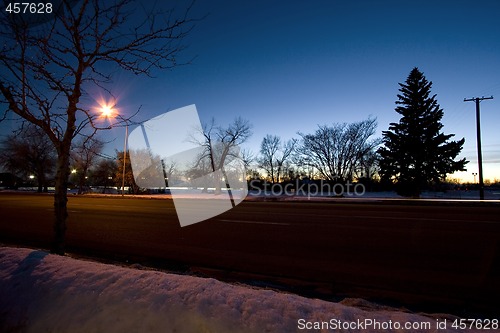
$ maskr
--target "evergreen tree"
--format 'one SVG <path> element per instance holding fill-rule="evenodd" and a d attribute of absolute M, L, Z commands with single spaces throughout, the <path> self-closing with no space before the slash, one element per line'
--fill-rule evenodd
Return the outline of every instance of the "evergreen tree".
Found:
<path fill-rule="evenodd" d="M 436 94 L 430 97 L 432 82 L 428 81 L 416 66 L 410 73 L 405 83 L 400 85 L 397 104 L 395 111 L 402 116 L 399 123 L 391 123 L 388 130 L 383 132 L 383 146 L 379 149 L 380 159 L 380 174 L 384 180 L 396 181 L 398 193 L 403 196 L 418 197 L 422 190 L 445 179 L 447 174 L 457 171 L 464 171 L 467 160 L 463 159 L 455 161 L 456 156 L 461 152 L 465 139 L 457 141 L 448 141 L 455 134 L 445 134 L 441 132 L 443 112 L 436 99 Z"/>

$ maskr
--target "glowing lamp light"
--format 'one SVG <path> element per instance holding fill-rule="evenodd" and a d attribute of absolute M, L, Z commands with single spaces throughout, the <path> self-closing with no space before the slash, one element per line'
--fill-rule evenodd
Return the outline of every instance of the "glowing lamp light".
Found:
<path fill-rule="evenodd" d="M 100 105 L 96 108 L 96 111 L 100 113 L 100 118 L 107 119 L 111 118 L 115 118 L 117 116 L 118 110 L 115 108 L 116 104 L 116 100 L 113 99 L 109 101 L 107 101 L 103 98 L 102 98 L 96 102 Z"/>
<path fill-rule="evenodd" d="M 113 113 L 113 111 L 112 107 L 106 105 L 101 108 L 101 116 L 105 118 L 109 118 L 112 117 Z"/>

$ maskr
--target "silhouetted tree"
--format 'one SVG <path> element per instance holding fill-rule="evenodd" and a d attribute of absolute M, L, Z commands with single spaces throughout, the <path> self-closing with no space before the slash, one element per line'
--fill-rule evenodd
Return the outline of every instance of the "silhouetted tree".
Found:
<path fill-rule="evenodd" d="M 107 188 L 111 187 L 112 185 L 116 185 L 115 179 L 118 167 L 116 160 L 104 158 L 99 160 L 96 164 L 96 166 L 92 169 L 91 173 L 92 179 L 92 183 L 97 186 L 103 186 L 103 193 L 106 193 Z"/>
<path fill-rule="evenodd" d="M 361 178 L 365 178 L 365 179 L 373 181 L 378 172 L 379 168 L 379 157 L 378 153 L 375 149 L 371 149 L 364 154 L 360 160 L 360 164 L 357 176 Z"/>
<path fill-rule="evenodd" d="M 246 168 L 249 169 L 252 163 L 255 159 L 253 152 L 247 149 L 242 149 L 240 152 L 240 156 Z"/>
<path fill-rule="evenodd" d="M 104 146 L 104 142 L 101 141 L 95 138 L 89 137 L 91 138 L 85 138 L 78 142 L 72 150 L 71 152 L 72 166 L 76 171 L 76 175 L 78 188 L 78 194 L 82 194 L 84 189 L 85 181 L 87 178 L 90 170 L 96 161 Z"/>
<path fill-rule="evenodd" d="M 270 181 L 274 183 L 276 180 L 275 173 L 276 175 L 276 168 L 275 155 L 277 154 L 281 141 L 280 137 L 273 135 L 267 134 L 263 139 L 261 143 L 260 154 L 260 158 L 258 159 L 259 167 L 265 170 Z"/>
<path fill-rule="evenodd" d="M 192 20 L 187 18 L 189 8 L 180 15 L 172 10 L 161 12 L 154 8 L 147 8 L 150 4 L 146 2 L 138 4 L 130 0 L 87 0 L 75 1 L 65 0 L 56 8 L 52 8 L 53 15 L 37 14 L 38 19 L 43 16 L 51 18 L 34 23 L 19 14 L 7 15 L 4 11 L 0 16 L 0 102 L 6 109 L 43 130 L 49 138 L 57 152 L 54 204 L 55 220 L 54 228 L 55 236 L 51 249 L 53 253 L 63 254 L 67 214 L 67 188 L 70 171 L 70 152 L 73 139 L 83 131 L 90 135 L 100 128 L 97 119 L 100 115 L 84 103 L 89 88 L 105 89 L 116 70 L 121 69 L 140 75 L 150 75 L 154 69 L 169 69 L 179 65 L 179 53 L 185 48 L 181 43 L 192 27 Z M 118 123 L 127 120 L 115 118 Z"/>
<path fill-rule="evenodd" d="M 287 172 L 287 164 L 290 160 L 297 144 L 297 139 L 291 139 L 285 142 L 283 142 L 279 136 L 268 134 L 262 139 L 260 153 L 261 155 L 258 161 L 260 167 L 265 170 L 272 183 L 273 182 L 281 182 Z"/>
<path fill-rule="evenodd" d="M 297 149 L 297 163 L 303 167 L 312 167 L 318 171 L 321 177 L 330 180 L 335 181 L 340 179 L 345 180 L 351 180 L 364 167 L 363 164 L 366 160 L 367 156 L 372 153 L 379 143 L 379 139 L 370 139 L 375 133 L 377 122 L 375 118 L 370 118 L 366 120 L 349 124 L 343 123 L 330 126 L 319 126 L 315 133 L 311 134 L 307 134 L 299 133 L 302 139 Z"/>
<path fill-rule="evenodd" d="M 413 68 L 404 84 L 400 84 L 396 112 L 402 116 L 399 123 L 391 123 L 388 130 L 383 132 L 383 146 L 378 151 L 380 155 L 380 174 L 383 180 L 394 180 L 397 184 L 398 193 L 404 196 L 418 197 L 425 188 L 431 183 L 437 183 L 445 179 L 447 174 L 457 171 L 463 171 L 467 162 L 464 158 L 458 161 L 454 160 L 461 151 L 465 141 L 464 137 L 458 141 L 448 141 L 454 134 L 445 135 L 441 132 L 443 112 L 436 99 L 436 95 L 431 95 L 432 82 L 428 81 L 418 68 Z"/>
<path fill-rule="evenodd" d="M 251 130 L 252 126 L 250 122 L 240 117 L 238 117 L 226 127 L 214 125 L 216 120 L 212 119 L 211 123 L 198 130 L 202 136 L 202 142 L 192 136 L 192 142 L 197 144 L 204 148 L 202 153 L 197 158 L 196 165 L 193 170 L 198 169 L 201 165 L 205 168 L 208 166 L 211 172 L 221 170 L 224 175 L 225 171 L 224 166 L 229 158 L 241 158 L 239 146 L 248 140 L 252 134 Z M 221 189 L 217 187 L 216 192 L 218 193 Z"/>
<path fill-rule="evenodd" d="M 2 141 L 0 149 L 0 164 L 9 171 L 26 179 L 27 176 L 34 175 L 38 186 L 38 192 L 47 191 L 48 181 L 53 175 L 56 159 L 56 153 L 52 144 L 44 132 L 32 125 L 22 129 L 16 134 L 9 135 Z"/>
<path fill-rule="evenodd" d="M 130 159 L 130 153 L 127 151 L 125 162 L 125 181 L 124 183 L 125 187 L 128 187 L 128 193 L 138 194 L 140 189 L 135 180 Z M 123 159 L 124 155 L 123 151 L 117 151 L 117 166 L 116 171 L 114 176 L 115 184 L 123 191 L 122 185 L 123 183 L 123 171 L 124 166 Z"/>

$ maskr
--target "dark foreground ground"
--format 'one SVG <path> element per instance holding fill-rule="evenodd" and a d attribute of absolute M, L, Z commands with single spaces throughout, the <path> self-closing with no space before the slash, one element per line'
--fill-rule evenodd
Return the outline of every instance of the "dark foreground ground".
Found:
<path fill-rule="evenodd" d="M 214 277 L 228 281 L 236 281 L 288 290 L 301 294 L 335 300 L 345 297 L 358 297 L 424 311 L 457 313 L 461 316 L 497 314 L 500 297 L 500 206 L 492 204 L 454 202 L 441 204 L 412 201 L 406 203 L 386 201 L 371 203 L 353 201 L 311 202 L 244 202 L 234 209 L 212 219 L 183 228 L 179 226 L 172 201 L 143 199 L 71 196 L 69 200 L 69 215 L 67 235 L 67 250 L 71 255 L 89 256 L 126 263 Z M 25 195 L 0 193 L 0 242 L 48 248 L 52 235 L 52 197 L 45 195 Z"/>

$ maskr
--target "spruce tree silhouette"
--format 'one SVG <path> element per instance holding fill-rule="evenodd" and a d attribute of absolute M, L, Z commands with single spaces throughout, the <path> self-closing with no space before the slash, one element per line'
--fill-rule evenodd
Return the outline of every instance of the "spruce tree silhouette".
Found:
<path fill-rule="evenodd" d="M 396 182 L 396 187 L 398 194 L 408 197 L 419 197 L 422 191 L 430 186 L 438 184 L 444 180 L 447 174 L 457 171 L 464 171 L 467 162 L 465 158 L 455 161 L 455 159 L 461 151 L 465 140 L 453 141 L 448 140 L 455 135 L 441 133 L 443 112 L 436 99 L 436 95 L 431 95 L 432 82 L 428 81 L 420 70 L 415 67 L 411 71 L 404 84 L 400 84 L 396 110 L 401 116 L 399 123 L 391 123 L 388 130 L 383 132 L 383 146 L 377 151 L 380 155 L 380 174 L 383 180 L 387 181 Z"/>

